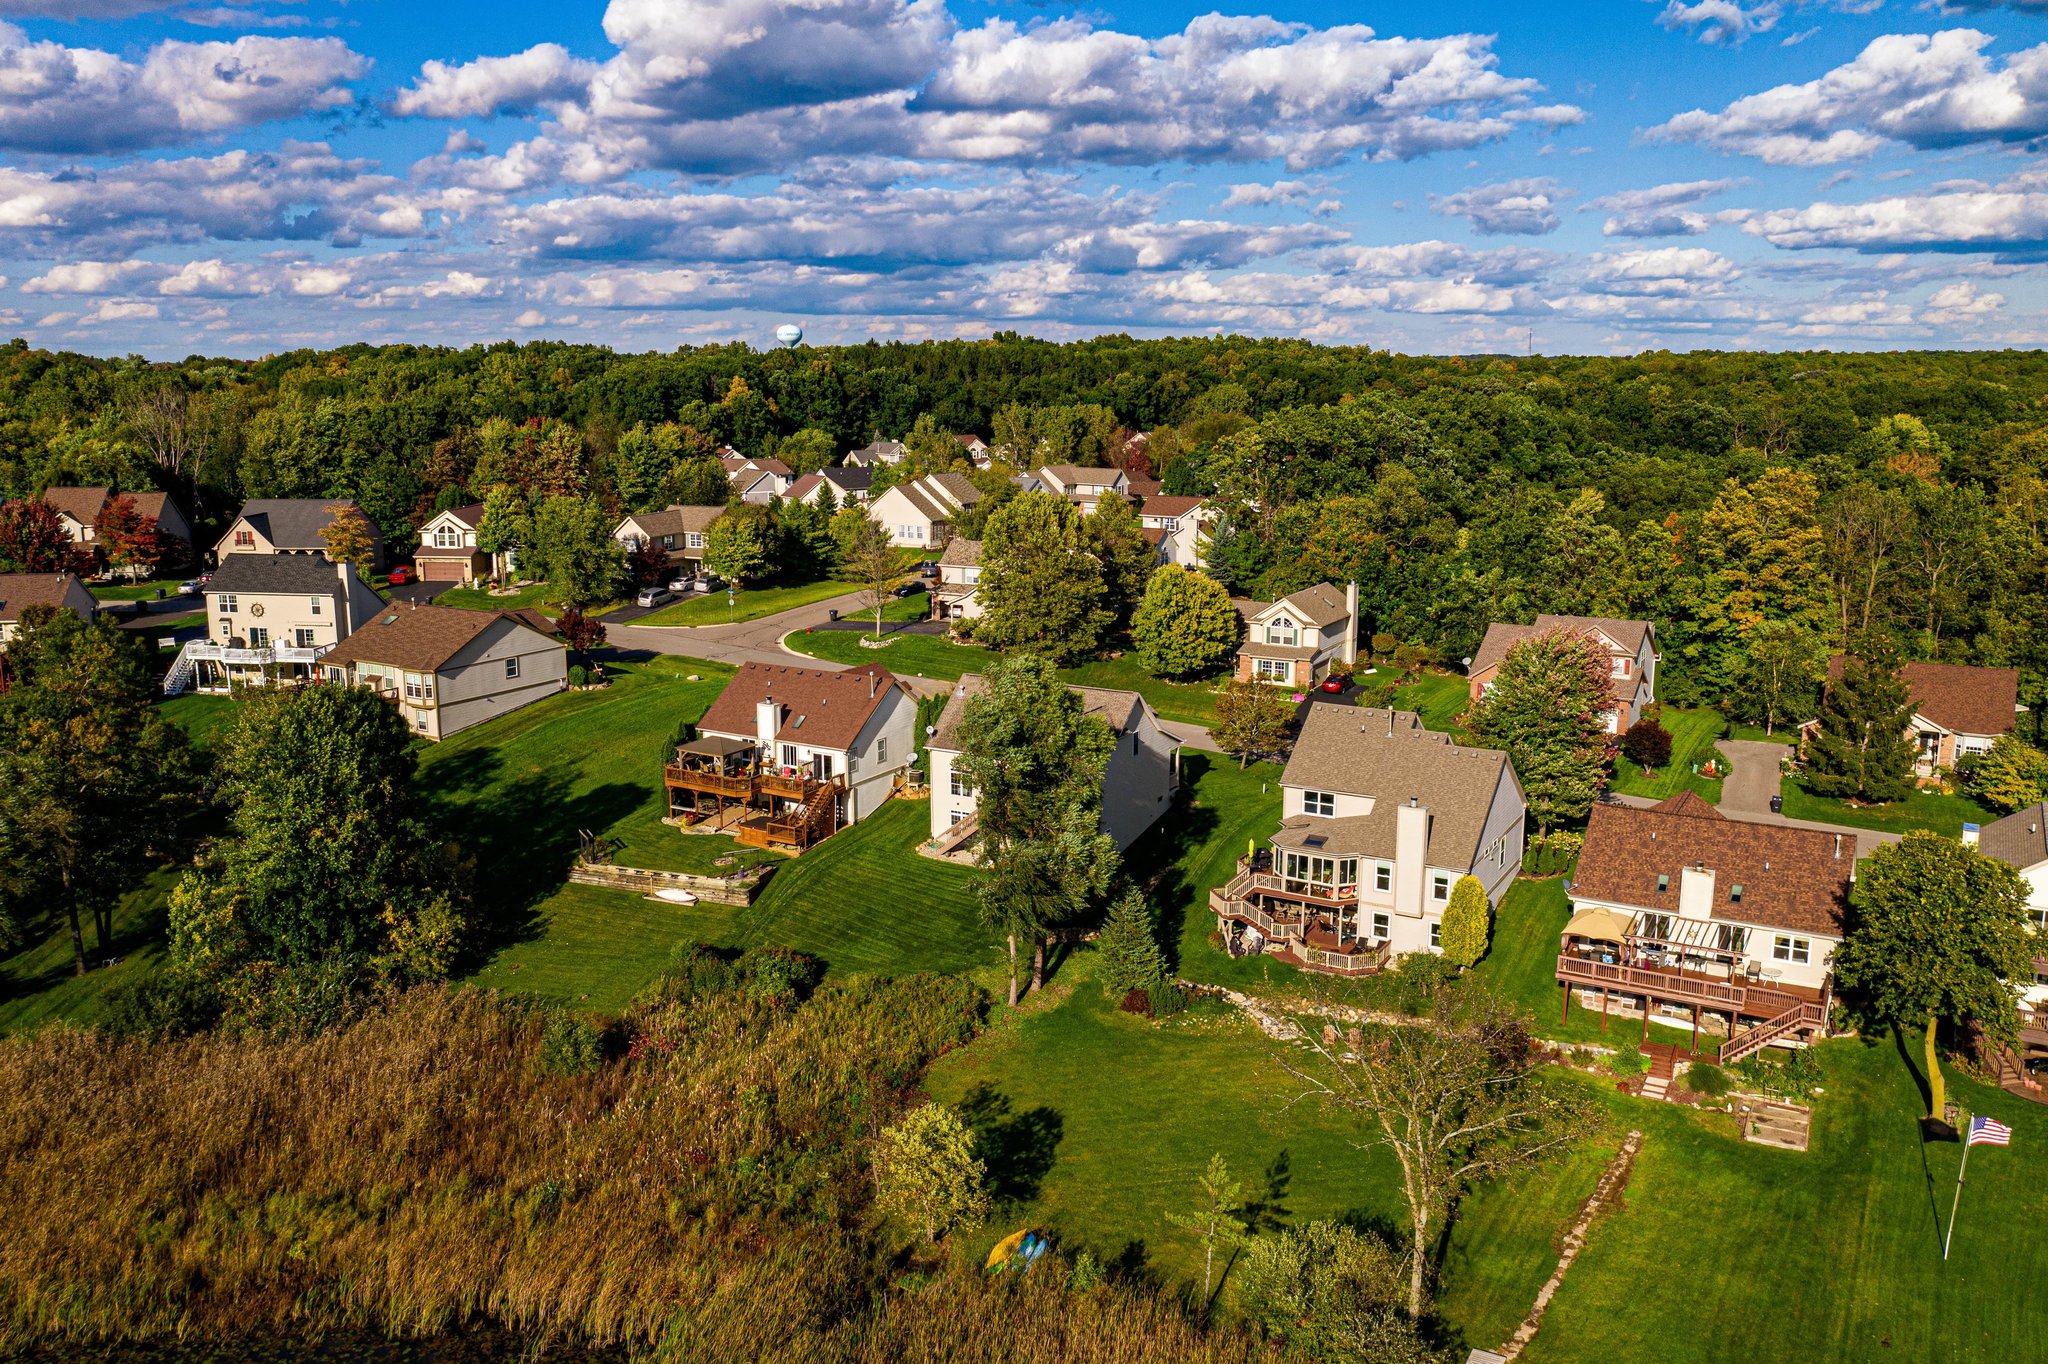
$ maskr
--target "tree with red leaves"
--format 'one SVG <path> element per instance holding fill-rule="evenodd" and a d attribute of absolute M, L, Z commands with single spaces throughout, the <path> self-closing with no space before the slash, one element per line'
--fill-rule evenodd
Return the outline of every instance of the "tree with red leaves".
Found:
<path fill-rule="evenodd" d="M 19 573 L 45 573 L 73 571 L 79 560 L 78 552 L 57 511 L 40 499 L 19 499 L 0 506 L 0 571 Z"/>
<path fill-rule="evenodd" d="M 585 655 L 605 643 L 607 635 L 606 627 L 601 620 L 589 617 L 579 608 L 571 607 L 563 612 L 556 622 L 557 630 L 574 653 Z"/>
<path fill-rule="evenodd" d="M 159 531 L 157 519 L 140 513 L 132 496 L 122 495 L 112 500 L 102 511 L 98 526 L 99 543 L 111 566 L 122 571 L 132 582 L 151 576 L 163 561 L 167 545 Z"/>

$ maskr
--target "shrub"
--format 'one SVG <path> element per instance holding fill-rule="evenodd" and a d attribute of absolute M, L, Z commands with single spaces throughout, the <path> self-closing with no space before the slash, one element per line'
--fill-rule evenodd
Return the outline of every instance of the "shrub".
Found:
<path fill-rule="evenodd" d="M 1120 1011 L 1148 1017 L 1152 1016 L 1151 988 L 1147 986 L 1138 986 L 1128 990 L 1119 1005 Z"/>
<path fill-rule="evenodd" d="M 1431 953 L 1419 952 L 1400 957 L 1393 979 L 1392 1004 L 1405 1014 L 1418 1017 L 1428 1015 L 1433 1009 L 1437 996 L 1457 978 L 1457 968 L 1441 956 Z"/>
<path fill-rule="evenodd" d="M 750 951 L 742 956 L 736 966 L 751 996 L 758 999 L 798 1002 L 808 998 L 824 976 L 824 964 L 815 957 L 789 949 L 768 948 Z"/>
<path fill-rule="evenodd" d="M 1370 637 L 1369 645 L 1373 654 L 1384 657 L 1391 656 L 1401 644 L 1399 637 L 1387 632 L 1377 632 Z"/>
<path fill-rule="evenodd" d="M 1662 768 L 1672 759 L 1673 743 L 1671 733 L 1654 720 L 1646 716 L 1630 726 L 1623 736 L 1620 746 L 1622 755 L 1630 762 L 1645 768 Z"/>
<path fill-rule="evenodd" d="M 567 678 L 569 686 L 578 688 L 586 686 L 589 681 L 589 673 L 587 668 L 580 664 L 575 664 L 569 668 Z"/>
<path fill-rule="evenodd" d="M 1413 672 L 1434 663 L 1437 659 L 1436 651 L 1428 645 L 1413 642 L 1402 644 L 1394 651 L 1393 660 L 1395 667 L 1403 673 Z"/>
<path fill-rule="evenodd" d="M 1389 709 L 1393 707 L 1398 689 L 1394 683 L 1374 683 L 1359 687 L 1353 696 L 1354 705 L 1375 709 Z"/>
<path fill-rule="evenodd" d="M 1535 876 L 1549 876 L 1569 872 L 1583 845 L 1583 835 L 1577 832 L 1557 830 L 1547 835 L 1537 835 L 1529 839 L 1523 858 L 1523 871 Z"/>
<path fill-rule="evenodd" d="M 1695 1062 L 1686 1071 L 1684 1079 L 1685 1086 L 1694 1093 L 1707 1097 L 1720 1097 L 1726 1095 L 1731 1087 L 1731 1082 L 1725 1071 L 1718 1066 L 1703 1062 Z"/>
<path fill-rule="evenodd" d="M 1076 1294 L 1088 1294 L 1103 1286 L 1106 1281 L 1105 1273 L 1100 1263 L 1090 1251 L 1083 1250 L 1075 1256 L 1069 1271 L 1068 1288 Z"/>
<path fill-rule="evenodd" d="M 1152 1016 L 1157 1019 L 1175 1016 L 1183 1012 L 1186 1006 L 1185 993 L 1173 982 L 1161 979 L 1151 986 L 1149 993 Z"/>
<path fill-rule="evenodd" d="M 1453 966 L 1466 968 L 1476 965 L 1487 951 L 1490 933 L 1490 909 L 1484 887 L 1475 876 L 1466 875 L 1459 878 L 1442 915 L 1440 941 L 1443 958 Z"/>
<path fill-rule="evenodd" d="M 192 1035 L 209 1029 L 220 1015 L 220 1001 L 211 987 L 195 974 L 173 969 L 124 986 L 111 993 L 100 1028 L 116 1037 L 158 1040 Z"/>
<path fill-rule="evenodd" d="M 1649 1058 L 1633 1046 L 1618 1050 L 1605 1058 L 1604 1063 L 1607 1069 L 1618 1076 L 1631 1077 L 1646 1073 L 1650 1065 Z"/>
<path fill-rule="evenodd" d="M 596 1070 L 602 1063 L 602 1035 L 595 1025 L 564 1010 L 556 1010 L 550 1014 L 543 1028 L 538 1059 L 541 1070 L 548 1075 L 573 1076 Z"/>

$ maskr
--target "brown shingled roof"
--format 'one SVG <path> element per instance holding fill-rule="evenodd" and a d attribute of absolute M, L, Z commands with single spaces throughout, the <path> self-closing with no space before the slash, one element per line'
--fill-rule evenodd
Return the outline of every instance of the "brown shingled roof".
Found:
<path fill-rule="evenodd" d="M 1716 873 L 1710 914 L 1714 919 L 1780 929 L 1838 936 L 1857 854 L 1855 838 L 1822 831 L 1722 818 L 1706 819 L 1678 810 L 1602 804 L 1593 808 L 1572 887 L 1573 897 L 1662 913 L 1678 913 L 1683 870 L 1700 865 Z M 1743 888 L 1739 905 L 1730 899 L 1737 885 Z M 1666 877 L 1664 890 L 1658 890 L 1658 876 Z"/>
<path fill-rule="evenodd" d="M 65 573 L 45 574 L 0 574 L 0 622 L 16 622 L 24 609 L 37 606 L 61 607 L 72 585 L 79 582 L 76 575 Z"/>
<path fill-rule="evenodd" d="M 528 621 L 510 612 L 476 611 L 431 605 L 413 605 L 389 607 L 322 656 L 322 663 L 373 663 L 419 672 L 436 672 L 492 626 L 502 620 L 533 629 Z"/>
<path fill-rule="evenodd" d="M 1590 635 L 1597 632 L 1618 643 L 1624 652 L 1638 653 L 1651 627 L 1647 621 L 1625 621 L 1621 619 L 1540 614 L 1533 624 L 1494 623 L 1490 625 L 1481 645 L 1474 655 L 1469 671 L 1474 674 L 1498 665 L 1512 646 L 1524 639 L 1556 629 L 1566 629 Z"/>
<path fill-rule="evenodd" d="M 2014 669 L 1925 662 L 1903 663 L 1899 673 L 1907 685 L 1914 712 L 1954 733 L 1996 736 L 2013 730 L 2016 721 L 2018 673 Z M 1829 660 L 1829 682 L 1839 680 L 1847 663 L 1843 655 L 1837 655 Z"/>
<path fill-rule="evenodd" d="M 844 751 L 854 743 L 867 721 L 900 684 L 886 668 L 873 664 L 843 671 L 836 671 L 749 662 L 742 666 L 699 723 L 700 733 L 754 737 L 757 733 L 757 704 L 772 700 L 779 708 L 778 740 Z"/>
<path fill-rule="evenodd" d="M 48 505 L 86 527 L 96 527 L 102 512 L 110 499 L 109 489 L 104 486 L 87 487 L 52 487 L 45 490 L 41 499 Z"/>

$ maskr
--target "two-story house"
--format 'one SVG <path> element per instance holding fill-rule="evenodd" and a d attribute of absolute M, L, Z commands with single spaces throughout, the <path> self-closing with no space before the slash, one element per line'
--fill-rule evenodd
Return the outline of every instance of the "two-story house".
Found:
<path fill-rule="evenodd" d="M 664 772 L 672 819 L 691 824 L 706 821 L 747 845 L 798 851 L 877 811 L 902 782 L 914 758 L 916 699 L 879 664 L 836 671 L 749 662 L 742 666 L 698 724 L 698 737 L 679 746 Z"/>
<path fill-rule="evenodd" d="M 190 686 L 206 692 L 225 692 L 237 685 L 258 685 L 317 678 L 319 658 L 381 612 L 385 605 L 353 567 L 310 554 L 227 553 L 206 586 L 204 603 L 208 617 L 206 638 L 186 643 L 165 678 L 165 694 L 178 694 Z"/>
<path fill-rule="evenodd" d="M 320 672 L 329 681 L 372 689 L 396 706 L 413 732 L 436 741 L 566 689 L 566 653 L 546 618 L 529 612 L 477 611 L 413 603 L 393 604 L 320 656 Z"/>
<path fill-rule="evenodd" d="M 1413 712 L 1338 706 L 1311 706 L 1282 777 L 1283 817 L 1266 850 L 1240 862 L 1233 880 L 1211 892 L 1210 904 L 1231 953 L 1273 952 L 1307 969 L 1345 974 L 1369 974 L 1401 955 L 1440 952 L 1441 918 L 1459 879 L 1471 874 L 1496 905 L 1521 867 L 1526 803 L 1512 764 L 1502 751 L 1456 746 L 1447 735 L 1427 730 Z"/>
<path fill-rule="evenodd" d="M 1200 569 L 1206 561 L 1208 550 L 1207 526 L 1210 516 L 1209 506 L 1205 498 L 1156 494 L 1144 498 L 1138 512 L 1141 525 L 1149 531 L 1161 533 L 1161 560 L 1192 569 Z"/>
<path fill-rule="evenodd" d="M 1096 468 L 1058 464 L 1040 466 L 1018 477 L 1021 491 L 1046 491 L 1069 501 L 1085 514 L 1092 511 L 1101 498 L 1111 492 L 1127 497 L 1131 496 L 1129 480 L 1123 471 L 1115 468 Z"/>
<path fill-rule="evenodd" d="M 1160 727 L 1156 713 L 1140 694 L 1129 691 L 1076 686 L 1069 689 L 1081 698 L 1084 713 L 1103 720 L 1116 740 L 1103 776 L 1098 827 L 1114 840 L 1119 850 L 1126 850 L 1170 809 L 1178 780 L 1178 743 Z M 963 837 L 967 822 L 975 818 L 978 806 L 974 789 L 954 766 L 962 751 L 959 733 L 973 700 L 986 691 L 986 680 L 978 674 L 965 674 L 954 687 L 926 745 L 931 763 L 931 837 L 936 841 Z"/>
<path fill-rule="evenodd" d="M 772 457 L 757 459 L 746 458 L 728 453 L 720 462 L 732 485 L 734 497 L 741 502 L 764 505 L 786 493 L 794 480 L 793 471 L 782 461 Z"/>
<path fill-rule="evenodd" d="M 1914 661 L 1902 664 L 1898 674 L 1908 689 L 1911 712 L 1905 732 L 1915 748 L 1915 774 L 1926 780 L 1942 770 L 1952 770 L 1962 757 L 1989 752 L 1997 737 L 2014 730 L 2018 705 L 2018 674 L 2016 669 Z M 1847 659 L 1838 654 L 1830 659 L 1828 669 L 1829 686 L 1841 679 Z M 1810 737 L 1820 723 L 1815 719 L 1802 726 L 1802 738 Z"/>
<path fill-rule="evenodd" d="M 98 609 L 96 600 L 76 574 L 67 572 L 35 574 L 0 574 L 0 651 L 19 633 L 22 613 L 36 606 L 70 610 L 89 623 Z"/>
<path fill-rule="evenodd" d="M 488 553 L 478 548 L 478 535 L 485 507 L 481 502 L 439 512 L 419 530 L 419 545 L 413 560 L 419 581 L 470 585 L 489 579 L 502 579 L 512 571 L 510 552 Z"/>
<path fill-rule="evenodd" d="M 351 498 L 315 498 L 311 499 L 257 499 L 247 502 L 213 549 L 217 562 L 224 565 L 232 555 L 325 555 L 328 549 L 322 533 L 344 509 L 361 516 L 374 544 L 369 569 L 382 568 L 384 549 L 380 530 Z"/>
<path fill-rule="evenodd" d="M 2027 913 L 2034 937 L 2031 977 L 2013 984 L 2020 1015 L 2019 1054 L 1994 1058 L 1994 1067 L 2008 1088 L 2016 1086 L 2037 1093 L 2040 1082 L 2026 1066 L 2048 1055 L 2048 804 L 2037 803 L 1981 828 L 1965 824 L 1963 842 L 1976 844 L 1984 855 L 2003 861 L 2018 871 L 2027 888 Z"/>
<path fill-rule="evenodd" d="M 980 560 L 981 542 L 956 536 L 949 540 L 939 562 L 939 580 L 931 591 L 933 619 L 971 621 L 981 615 L 982 608 L 978 598 L 978 585 L 981 573 Z"/>
<path fill-rule="evenodd" d="M 1246 623 L 1245 639 L 1236 656 L 1235 676 L 1240 680 L 1254 680 L 1277 686 L 1306 690 L 1324 679 L 1333 663 L 1356 665 L 1358 616 L 1356 583 L 1341 589 L 1321 582 L 1273 603 L 1241 602 L 1237 606 Z"/>
<path fill-rule="evenodd" d="M 981 501 L 981 491 L 965 474 L 947 473 L 926 476 L 891 487 L 871 501 L 868 514 L 887 532 L 893 545 L 935 551 L 943 547 L 951 537 L 954 522 Z"/>
<path fill-rule="evenodd" d="M 868 501 L 873 479 L 872 468 L 839 467 L 826 469 L 803 476 L 790 485 L 784 499 L 809 506 L 817 504 L 828 488 L 838 508 L 863 505 Z"/>
<path fill-rule="evenodd" d="M 1566 885 L 1574 913 L 1563 931 L 1557 968 L 1567 1017 L 1572 994 L 1606 1013 L 1616 998 L 1649 1021 L 1699 1032 L 1711 1022 L 1730 1035 L 1718 1058 L 1728 1065 L 1768 1045 L 1793 1045 L 1826 1033 L 1832 997 L 1832 958 L 1844 935 L 1843 919 L 1858 849 L 1853 835 L 1728 818 L 1689 791 L 1648 808 L 1603 804 L 1593 807 L 1574 878 Z"/>
<path fill-rule="evenodd" d="M 1653 701 L 1657 655 L 1654 627 L 1651 622 L 1542 614 L 1530 625 L 1495 623 L 1490 625 L 1479 649 L 1468 665 L 1470 696 L 1476 702 L 1493 686 L 1507 651 L 1522 640 L 1564 629 L 1581 634 L 1592 640 L 1609 657 L 1609 684 L 1613 705 L 1601 716 L 1608 733 L 1624 733 Z"/>
<path fill-rule="evenodd" d="M 153 523 L 164 549 L 164 564 L 185 564 L 192 554 L 194 533 L 188 520 L 168 493 L 151 491 L 122 494 L 102 486 L 57 486 L 46 489 L 41 499 L 54 510 L 75 545 L 88 559 L 97 560 L 103 552 L 100 542 L 100 521 L 110 506 L 126 496 L 138 518 Z"/>
<path fill-rule="evenodd" d="M 906 447 L 901 441 L 878 439 L 868 445 L 855 450 L 845 456 L 843 463 L 846 467 L 871 471 L 877 466 L 898 464 L 906 457 Z"/>
<path fill-rule="evenodd" d="M 726 511 L 726 506 L 692 506 L 672 505 L 663 510 L 629 514 L 614 528 L 612 535 L 630 555 L 638 553 L 644 546 L 653 545 L 665 554 L 668 567 L 693 572 L 700 571 L 710 528 Z"/>

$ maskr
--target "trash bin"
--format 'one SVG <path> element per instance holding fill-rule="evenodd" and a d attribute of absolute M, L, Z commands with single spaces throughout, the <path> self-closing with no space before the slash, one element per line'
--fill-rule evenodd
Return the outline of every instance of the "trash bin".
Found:
<path fill-rule="evenodd" d="M 837 622 L 840 618 L 840 612 L 836 609 L 828 609 L 828 620 L 832 622 Z"/>
<path fill-rule="evenodd" d="M 1772 813 L 1777 814 L 1782 813 L 1783 805 L 1783 799 L 1782 795 L 1773 795 L 1770 799 L 1769 806 Z"/>
<path fill-rule="evenodd" d="M 160 602 L 166 599 L 166 593 L 164 588 L 158 587 L 155 593 L 156 600 Z"/>

